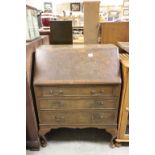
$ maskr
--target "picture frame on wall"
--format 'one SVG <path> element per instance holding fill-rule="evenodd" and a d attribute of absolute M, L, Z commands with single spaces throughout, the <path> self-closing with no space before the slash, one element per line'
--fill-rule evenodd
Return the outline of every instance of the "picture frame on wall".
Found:
<path fill-rule="evenodd" d="M 129 1 L 128 0 L 124 0 L 123 5 L 123 7 L 129 7 Z"/>
<path fill-rule="evenodd" d="M 44 12 L 46 12 L 51 13 L 52 11 L 52 3 L 50 2 L 44 2 Z"/>
<path fill-rule="evenodd" d="M 80 3 L 70 3 L 70 10 L 73 11 L 80 11 Z"/>
<path fill-rule="evenodd" d="M 110 10 L 108 13 L 108 21 L 112 21 L 117 20 L 119 19 L 120 11 L 114 10 Z"/>
<path fill-rule="evenodd" d="M 123 16 L 129 16 L 129 9 L 124 9 L 123 12 Z"/>

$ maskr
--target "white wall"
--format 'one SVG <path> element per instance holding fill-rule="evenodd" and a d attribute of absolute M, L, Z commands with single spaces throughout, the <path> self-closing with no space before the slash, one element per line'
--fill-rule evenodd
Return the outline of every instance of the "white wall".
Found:
<path fill-rule="evenodd" d="M 106 5 L 123 5 L 123 1 L 125 0 L 101 0 L 101 4 Z"/>
<path fill-rule="evenodd" d="M 73 2 L 81 2 L 82 4 L 83 0 L 28 0 L 25 2 L 29 5 L 41 10 L 44 10 L 44 2 L 52 2 L 53 7 L 52 5 L 53 13 L 56 14 L 61 14 L 63 15 L 62 11 L 64 10 L 66 11 L 66 15 L 69 15 L 70 11 L 70 3 Z M 75 15 L 79 13 L 78 12 L 74 12 Z"/>
<path fill-rule="evenodd" d="M 26 4 L 30 5 L 31 6 L 36 7 L 38 9 L 44 10 L 44 2 L 52 2 L 53 8 L 55 12 L 55 6 L 62 4 L 60 3 L 64 3 L 67 4 L 65 3 L 78 2 L 83 2 L 83 0 L 26 0 Z M 68 10 L 68 5 L 67 8 Z"/>
<path fill-rule="evenodd" d="M 91 1 L 89 0 L 26 0 L 26 4 L 27 4 L 41 10 L 44 10 L 44 2 L 52 2 L 53 8 L 53 12 L 56 13 L 58 8 L 58 13 L 62 11 L 62 10 L 66 10 L 69 11 L 70 9 L 70 4 L 68 3 L 75 2 L 80 2 L 82 3 L 84 1 Z M 90 0 L 93 1 L 101 1 L 101 5 L 121 5 L 123 4 L 123 0 Z M 62 5 L 60 4 L 64 3 L 64 9 L 62 9 Z"/>
<path fill-rule="evenodd" d="M 43 10 L 44 6 L 43 5 L 45 1 L 46 0 L 26 0 L 26 4 L 27 4 L 41 10 Z M 47 1 L 48 1 L 49 0 L 47 0 Z M 50 0 L 50 2 L 51 2 L 51 1 Z"/>

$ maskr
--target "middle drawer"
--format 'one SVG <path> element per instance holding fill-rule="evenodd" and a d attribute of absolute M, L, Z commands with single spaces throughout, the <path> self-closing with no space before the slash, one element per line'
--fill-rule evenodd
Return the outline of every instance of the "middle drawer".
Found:
<path fill-rule="evenodd" d="M 38 102 L 40 109 L 87 109 L 96 108 L 111 109 L 115 109 L 117 108 L 118 100 L 117 98 L 107 99 L 101 99 L 103 98 L 99 99 L 69 99 L 56 100 L 48 99 L 38 99 Z"/>

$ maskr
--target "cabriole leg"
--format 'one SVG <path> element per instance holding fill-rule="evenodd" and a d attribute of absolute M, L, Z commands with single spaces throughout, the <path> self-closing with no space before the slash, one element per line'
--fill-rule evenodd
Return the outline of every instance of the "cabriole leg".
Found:
<path fill-rule="evenodd" d="M 111 142 L 110 140 L 110 145 L 112 148 L 116 147 L 116 143 L 117 133 L 117 129 L 115 128 L 109 128 L 105 129 L 105 130 L 112 135 Z"/>
<path fill-rule="evenodd" d="M 47 140 L 45 136 L 45 134 L 49 132 L 50 130 L 50 128 L 40 128 L 39 132 L 40 142 L 40 143 L 42 147 L 46 147 L 47 145 Z"/>
<path fill-rule="evenodd" d="M 46 147 L 47 145 L 47 141 L 45 136 L 44 135 L 40 135 L 40 143 L 42 147 Z"/>

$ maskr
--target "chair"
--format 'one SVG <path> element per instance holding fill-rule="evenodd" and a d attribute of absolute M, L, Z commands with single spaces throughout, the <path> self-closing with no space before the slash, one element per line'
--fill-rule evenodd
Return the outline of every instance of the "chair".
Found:
<path fill-rule="evenodd" d="M 72 21 L 50 21 L 50 44 L 71 44 L 73 43 L 72 28 Z"/>

